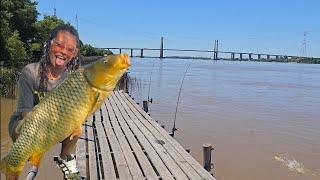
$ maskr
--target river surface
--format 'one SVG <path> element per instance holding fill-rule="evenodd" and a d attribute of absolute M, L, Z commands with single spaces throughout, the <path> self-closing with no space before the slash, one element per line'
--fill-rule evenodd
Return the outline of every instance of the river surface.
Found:
<path fill-rule="evenodd" d="M 149 105 L 149 112 L 153 118 L 166 128 L 168 132 L 172 129 L 180 86 L 187 67 L 190 65 L 185 77 L 180 96 L 176 118 L 176 126 L 179 130 L 175 132 L 175 138 L 186 148 L 191 149 L 191 154 L 202 164 L 202 143 L 211 143 L 215 148 L 213 152 L 214 172 L 217 179 L 230 180 L 236 179 L 240 180 L 257 179 L 262 180 L 277 179 L 281 180 L 320 179 L 320 65 L 285 63 L 225 61 L 160 59 L 133 58 L 129 75 L 131 79 L 130 93 L 140 104 L 149 97 L 153 98 L 153 103 Z M 282 154 L 282 161 L 274 159 L 277 154 Z M 303 167 L 304 173 L 298 172 L 299 167 Z M 297 167 L 290 170 L 288 166 Z"/>
<path fill-rule="evenodd" d="M 153 118 L 166 128 L 168 132 L 172 129 L 180 86 L 187 67 L 190 65 L 185 77 L 180 96 L 176 118 L 176 126 L 179 130 L 175 132 L 175 139 L 187 149 L 191 149 L 191 154 L 202 164 L 202 144 L 209 143 L 214 147 L 213 155 L 214 173 L 218 180 L 248 180 L 252 179 L 267 180 L 311 180 L 320 179 L 320 65 L 284 63 L 275 63 L 253 62 L 192 60 L 133 58 L 130 73 L 130 93 L 140 104 L 149 97 L 153 98 L 153 103 L 149 105 L 149 112 Z M 7 131 L 8 120 L 16 104 L 16 100 L 1 98 L 1 154 L 7 151 L 11 144 Z M 52 162 L 52 155 L 57 155 L 57 149 L 43 164 L 49 163 L 53 167 L 45 169 L 41 177 L 50 179 L 52 170 L 57 171 Z M 283 155 L 284 159 L 274 159 L 279 154 Z M 287 166 L 296 167 L 292 170 Z M 299 172 L 299 168 L 304 170 Z"/>

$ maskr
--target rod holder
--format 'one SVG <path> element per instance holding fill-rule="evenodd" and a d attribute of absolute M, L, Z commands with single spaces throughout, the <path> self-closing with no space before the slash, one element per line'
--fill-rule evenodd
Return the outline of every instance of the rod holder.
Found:
<path fill-rule="evenodd" d="M 211 144 L 206 143 L 202 145 L 203 149 L 203 163 L 204 169 L 205 169 L 209 172 L 211 172 L 211 167 L 213 167 L 213 164 L 211 162 L 212 157 L 211 156 L 212 152 L 214 149 Z"/>
<path fill-rule="evenodd" d="M 143 108 L 145 112 L 148 112 L 148 101 L 143 101 Z"/>

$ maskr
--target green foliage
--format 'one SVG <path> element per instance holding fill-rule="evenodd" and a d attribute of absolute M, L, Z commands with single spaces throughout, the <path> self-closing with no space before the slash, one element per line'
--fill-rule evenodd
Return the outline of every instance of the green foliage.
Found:
<path fill-rule="evenodd" d="M 35 50 L 41 51 L 42 49 L 42 44 L 49 38 L 51 30 L 52 30 L 59 25 L 64 24 L 66 23 L 61 19 L 60 19 L 55 16 L 45 16 L 44 19 L 37 22 L 35 24 L 36 33 L 34 35 L 34 40 L 31 46 L 33 51 L 37 51 Z"/>
<path fill-rule="evenodd" d="M 43 47 L 42 43 L 35 42 L 30 44 L 30 49 L 32 52 L 37 51 L 41 51 Z"/>
<path fill-rule="evenodd" d="M 84 56 L 93 56 L 95 53 L 95 51 L 94 47 L 93 47 L 90 45 L 88 44 L 86 44 L 82 46 L 80 50 L 80 53 Z"/>
<path fill-rule="evenodd" d="M 0 88 L 0 95 L 2 96 L 6 96 L 11 92 L 9 91 L 13 91 L 15 87 L 15 85 L 18 79 L 18 72 L 12 69 L 4 68 L 5 67 L 0 67 L 0 75 L 1 73 L 0 80 L 1 81 Z"/>
<path fill-rule="evenodd" d="M 30 0 L 1 0 L 0 19 L 1 26 L 0 39 L 1 40 L 0 45 L 0 60 L 5 62 L 5 64 L 12 64 L 16 59 L 11 58 L 19 58 L 24 55 L 23 59 L 26 59 L 26 51 L 30 54 L 29 48 L 29 44 L 34 38 L 35 29 L 34 25 L 37 19 L 38 13 L 36 9 L 37 2 Z M 18 52 L 14 53 L 13 50 L 18 50 Z M 12 46 L 18 45 L 18 47 L 14 47 Z"/>
<path fill-rule="evenodd" d="M 6 4 L 11 4 L 10 1 L 1 1 L 0 18 L 0 24 L 1 22 L 0 31 L 0 60 L 4 61 L 8 59 L 8 53 L 6 48 L 6 44 L 7 40 L 11 34 L 9 26 L 9 20 L 11 16 L 11 14 L 7 11 L 5 11 Z"/>
<path fill-rule="evenodd" d="M 320 58 L 298 58 L 296 61 L 296 62 L 301 63 L 316 64 L 320 64 Z"/>
<path fill-rule="evenodd" d="M 88 44 L 85 44 L 81 46 L 80 53 L 84 56 L 102 56 L 106 54 L 113 54 L 111 53 L 113 52 L 104 50 L 96 48 L 95 48 Z"/>
<path fill-rule="evenodd" d="M 9 38 L 10 34 L 9 24 L 6 20 L 2 18 L 2 16 L 1 14 L 0 21 L 1 25 L 0 30 L 0 60 L 3 61 L 8 60 L 8 50 L 6 48 L 7 39 Z M 1 13 L 2 15 L 2 10 Z"/>
<path fill-rule="evenodd" d="M 14 31 L 13 35 L 12 36 L 8 38 L 6 46 L 6 48 L 8 52 L 9 60 L 9 64 L 13 66 L 13 65 L 17 66 L 18 65 L 25 60 L 26 55 L 26 51 L 24 45 L 24 43 L 20 40 L 19 33 L 18 31 Z"/>
<path fill-rule="evenodd" d="M 33 39 L 35 30 L 34 24 L 37 20 L 37 17 L 38 13 L 36 9 L 37 2 L 30 0 L 1 0 L 1 14 L 3 21 L 8 23 L 11 31 L 12 32 L 16 31 L 20 32 L 21 37 L 21 41 L 25 43 L 26 44 Z"/>

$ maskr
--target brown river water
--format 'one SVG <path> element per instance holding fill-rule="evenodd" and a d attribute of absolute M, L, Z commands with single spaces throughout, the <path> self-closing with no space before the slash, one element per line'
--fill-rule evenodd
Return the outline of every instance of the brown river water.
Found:
<path fill-rule="evenodd" d="M 191 149 L 191 154 L 202 164 L 202 144 L 209 143 L 213 145 L 214 149 L 213 154 L 214 172 L 216 179 L 231 180 L 235 179 L 240 180 L 260 179 L 265 180 L 313 180 L 320 179 L 320 65 L 301 64 L 225 61 L 192 60 L 133 58 L 129 75 L 131 80 L 129 91 L 135 99 L 140 104 L 149 97 L 153 98 L 153 103 L 149 105 L 149 114 L 163 126 L 169 133 L 172 129 L 180 86 L 187 67 L 190 63 L 182 88 L 176 116 L 176 126 L 179 130 L 175 132 L 175 139 L 187 149 Z M 11 99 L 1 98 L 1 154 L 6 153 L 12 144 L 7 132 L 8 119 L 15 107 L 16 101 Z M 44 159 L 45 168 L 40 169 L 39 179 L 63 179 L 50 174 L 56 174 L 59 170 L 53 165 L 52 156 L 57 155 L 59 147 L 55 147 L 55 149 L 49 152 Z M 274 158 L 280 154 L 281 158 Z"/>
<path fill-rule="evenodd" d="M 182 88 L 176 116 L 176 126 L 179 130 L 175 134 L 175 138 L 186 148 L 191 149 L 191 154 L 202 164 L 202 143 L 211 143 L 215 149 L 213 153 L 214 172 L 217 179 L 230 180 L 236 179 L 241 180 L 258 179 L 263 180 L 276 179 L 283 180 L 320 179 L 320 65 L 302 64 L 226 61 L 186 60 L 167 59 L 134 59 L 129 75 L 133 80 L 130 90 L 132 95 L 140 104 L 149 97 L 153 98 L 153 102 L 149 108 L 149 112 L 153 118 L 166 128 L 169 133 L 172 129 L 180 86 L 185 72 L 190 63 L 190 66 L 186 74 Z M 275 156 L 279 154 L 283 155 L 282 159 L 276 161 Z M 296 167 L 291 171 L 288 167 Z"/>

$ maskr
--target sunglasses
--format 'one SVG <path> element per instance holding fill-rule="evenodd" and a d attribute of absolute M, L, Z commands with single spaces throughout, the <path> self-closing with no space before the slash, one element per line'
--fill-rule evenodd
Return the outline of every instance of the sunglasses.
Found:
<path fill-rule="evenodd" d="M 69 54 L 73 54 L 76 50 L 78 48 L 74 47 L 66 47 L 68 46 L 64 43 L 60 41 L 58 41 L 54 39 L 51 41 L 51 43 L 54 47 L 59 49 L 60 50 L 66 49 L 66 50 Z"/>

